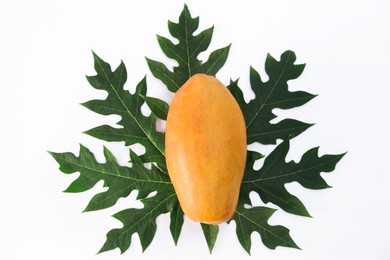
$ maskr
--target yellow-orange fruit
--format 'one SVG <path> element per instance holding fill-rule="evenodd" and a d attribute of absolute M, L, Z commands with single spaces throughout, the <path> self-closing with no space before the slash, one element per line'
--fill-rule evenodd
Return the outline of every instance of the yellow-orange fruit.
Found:
<path fill-rule="evenodd" d="M 210 224 L 222 223 L 230 219 L 233 215 L 236 208 L 246 160 L 246 130 L 244 118 L 237 102 L 225 86 L 214 77 L 202 74 L 196 74 L 189 79 L 176 93 L 170 105 L 166 124 L 165 151 L 168 171 L 183 211 L 192 220 Z"/>

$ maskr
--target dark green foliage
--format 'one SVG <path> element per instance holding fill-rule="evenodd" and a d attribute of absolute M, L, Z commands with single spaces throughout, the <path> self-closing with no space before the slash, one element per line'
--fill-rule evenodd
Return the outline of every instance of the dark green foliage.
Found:
<path fill-rule="evenodd" d="M 337 163 L 344 155 L 325 155 L 318 158 L 318 147 L 310 150 L 305 153 L 299 163 L 291 161 L 287 163 L 285 159 L 289 150 L 289 140 L 286 140 L 275 148 L 266 158 L 264 164 L 260 170 L 256 171 L 253 168 L 253 163 L 248 162 L 245 173 L 244 179 L 241 186 L 240 196 L 246 203 L 250 204 L 249 195 L 251 191 L 257 192 L 265 203 L 271 202 L 277 205 L 286 211 L 293 214 L 304 216 L 310 216 L 306 209 L 300 200 L 288 192 L 284 186 L 284 184 L 296 181 L 306 188 L 311 189 L 324 189 L 330 187 L 320 175 L 321 172 L 330 172 L 334 170 Z"/>
<path fill-rule="evenodd" d="M 92 100 L 82 104 L 87 108 L 102 115 L 117 115 L 121 117 L 117 127 L 102 125 L 85 132 L 87 134 L 106 141 L 124 141 L 126 145 L 139 144 L 145 146 L 145 153 L 139 157 L 129 149 L 132 167 L 120 166 L 111 152 L 104 147 L 105 164 L 97 162 L 94 155 L 85 147 L 81 145 L 79 156 L 69 153 L 50 153 L 60 165 L 60 170 L 67 174 L 79 172 L 79 176 L 64 192 L 81 192 L 91 189 L 102 179 L 107 190 L 97 194 L 91 199 L 85 210 L 90 211 L 104 209 L 115 205 L 119 198 L 126 197 L 134 190 L 138 191 L 137 197 L 144 205 L 142 209 L 128 208 L 117 213 L 113 216 L 123 223 L 123 227 L 108 232 L 107 239 L 100 252 L 119 248 L 123 253 L 130 247 L 132 234 L 138 233 L 144 251 L 153 240 L 156 230 L 156 219 L 160 214 L 170 213 L 170 230 L 175 244 L 177 244 L 184 220 L 183 213 L 167 172 L 164 151 L 164 133 L 156 131 L 156 118 L 167 120 L 169 105 L 160 99 L 147 96 L 146 78 L 141 79 L 133 95 L 123 88 L 127 78 L 127 72 L 123 61 L 113 72 L 109 64 L 93 53 L 96 75 L 86 77 L 94 89 L 107 91 L 108 96 L 103 100 Z M 292 119 L 286 119 L 274 124 L 269 121 L 275 118 L 272 109 L 290 109 L 303 105 L 316 96 L 302 91 L 291 92 L 288 88 L 288 81 L 299 77 L 303 71 L 305 64 L 294 64 L 296 58 L 294 52 L 286 50 L 278 61 L 269 54 L 266 59 L 265 70 L 270 80 L 263 82 L 255 68 L 250 68 L 250 85 L 256 97 L 247 104 L 237 81 L 231 81 L 228 87 L 240 106 L 246 122 L 248 144 L 256 142 L 263 144 L 276 144 L 279 138 L 283 141 L 266 157 L 256 151 L 248 151 L 246 167 L 237 208 L 232 220 L 236 222 L 238 239 L 245 250 L 250 253 L 252 232 L 258 232 L 264 245 L 272 249 L 278 246 L 298 248 L 286 227 L 269 225 L 268 221 L 276 209 L 265 207 L 245 207 L 253 205 L 248 194 L 254 190 L 266 204 L 270 202 L 287 212 L 303 216 L 310 216 L 302 202 L 287 191 L 284 185 L 295 181 L 308 189 L 324 189 L 329 187 L 319 173 L 332 171 L 344 154 L 318 156 L 318 148 L 314 148 L 306 152 L 298 163 L 285 161 L 289 148 L 289 140 L 300 134 L 312 125 Z M 198 55 L 207 49 L 211 41 L 214 27 L 195 33 L 199 25 L 199 17 L 192 18 L 186 4 L 177 23 L 168 21 L 169 33 L 180 42 L 175 44 L 167 38 L 161 36 L 157 37 L 160 47 L 166 56 L 177 61 L 178 65 L 171 71 L 163 63 L 147 59 L 148 66 L 155 77 L 163 82 L 170 91 L 175 92 L 194 74 L 199 73 L 214 75 L 223 67 L 228 56 L 230 45 L 212 52 L 206 62 L 199 61 Z M 213 249 L 219 232 L 218 225 L 201 224 L 210 253 Z M 148 117 L 141 114 L 141 106 L 146 102 L 152 112 Z M 257 171 L 253 169 L 254 162 L 265 157 L 263 167 Z M 144 163 L 152 163 L 151 169 L 145 167 Z"/>
<path fill-rule="evenodd" d="M 199 25 L 199 17 L 192 18 L 188 7 L 185 5 L 177 23 L 169 21 L 168 26 L 170 34 L 180 42 L 175 44 L 170 40 L 162 36 L 157 36 L 158 42 L 162 50 L 167 57 L 173 59 L 178 62 L 178 66 L 173 68 L 173 71 L 169 70 L 163 63 L 146 58 L 148 65 L 151 71 L 156 78 L 162 81 L 171 92 L 175 92 L 194 74 L 201 73 L 215 76 L 225 63 L 229 53 L 230 45 L 212 52 L 206 62 L 203 62 L 198 59 L 198 55 L 207 49 L 211 41 L 214 28 L 214 26 L 195 35 L 194 34 Z"/>
<path fill-rule="evenodd" d="M 245 102 L 242 91 L 238 86 L 238 81 L 231 81 L 228 87 L 231 92 L 238 102 L 243 113 L 246 122 L 248 143 L 259 142 L 263 144 L 276 144 L 277 139 L 285 139 L 291 135 L 297 136 L 312 125 L 291 119 L 286 119 L 272 125 L 270 121 L 276 117 L 271 111 L 276 108 L 285 109 L 289 109 L 303 105 L 316 96 L 302 91 L 290 92 L 288 89 L 287 81 L 297 78 L 303 71 L 305 64 L 295 65 L 296 55 L 291 51 L 287 51 L 281 55 L 281 61 L 276 60 L 269 54 L 265 64 L 266 72 L 270 79 L 266 82 L 262 81 L 258 72 L 253 68 L 250 69 L 250 83 L 256 97 L 248 103 Z"/>
<path fill-rule="evenodd" d="M 232 220 L 236 221 L 237 229 L 237 235 L 240 242 L 244 249 L 250 254 L 251 242 L 251 235 L 253 232 L 257 232 L 260 234 L 263 244 L 269 248 L 274 249 L 278 246 L 282 246 L 295 248 L 299 248 L 291 238 L 289 234 L 289 230 L 281 225 L 273 226 L 269 225 L 267 221 L 272 215 L 275 211 L 275 209 L 264 207 L 259 207 L 245 208 L 243 202 L 240 202 L 237 208 Z"/>

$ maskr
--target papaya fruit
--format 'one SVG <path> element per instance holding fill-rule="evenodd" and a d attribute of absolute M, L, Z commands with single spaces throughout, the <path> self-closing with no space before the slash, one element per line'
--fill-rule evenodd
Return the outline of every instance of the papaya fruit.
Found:
<path fill-rule="evenodd" d="M 233 215 L 237 206 L 240 188 L 245 168 L 247 147 L 246 140 L 246 128 L 244 118 L 239 105 L 226 87 L 215 77 L 202 74 L 196 74 L 191 77 L 177 92 L 174 96 L 169 109 L 166 123 L 165 146 L 165 153 L 168 172 L 184 213 L 192 220 L 208 224 L 218 224 L 229 220 Z"/>

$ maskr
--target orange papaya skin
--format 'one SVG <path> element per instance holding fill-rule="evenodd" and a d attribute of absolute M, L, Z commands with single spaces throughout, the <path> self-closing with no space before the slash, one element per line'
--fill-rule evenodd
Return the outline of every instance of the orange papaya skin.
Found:
<path fill-rule="evenodd" d="M 214 77 L 203 74 L 196 74 L 189 79 L 177 92 L 173 98 L 169 110 L 166 124 L 165 145 L 165 152 L 168 172 L 184 213 L 191 219 L 195 221 L 210 224 L 218 224 L 229 220 L 234 214 L 237 204 L 246 161 L 246 128 L 244 118 L 238 104 L 227 88 L 218 80 Z"/>

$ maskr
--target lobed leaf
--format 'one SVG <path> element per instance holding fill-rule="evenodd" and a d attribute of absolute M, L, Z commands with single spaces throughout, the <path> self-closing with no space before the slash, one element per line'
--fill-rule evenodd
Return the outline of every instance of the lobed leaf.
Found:
<path fill-rule="evenodd" d="M 50 153 L 60 165 L 63 172 L 70 173 L 80 172 L 80 176 L 72 182 L 65 192 L 83 192 L 92 188 L 99 180 L 104 180 L 104 186 L 109 189 L 94 196 L 89 203 L 85 211 L 92 211 L 107 208 L 113 206 L 119 198 L 126 197 L 134 190 L 139 190 L 137 197 L 139 199 L 147 197 L 150 193 L 166 186 L 172 186 L 169 177 L 161 173 L 155 166 L 150 170 L 144 167 L 142 161 L 134 152 L 130 152 L 133 166 L 131 168 L 119 165 L 111 152 L 106 148 L 104 148 L 105 163 L 98 163 L 95 158 L 92 152 L 82 145 L 80 145 L 79 158 L 71 153 Z"/>
<path fill-rule="evenodd" d="M 169 212 L 173 206 L 177 203 L 177 198 L 172 186 L 167 186 L 162 189 L 161 188 L 155 196 L 148 198 L 142 199 L 144 206 L 142 209 L 136 209 L 132 208 L 121 211 L 115 214 L 114 217 L 123 223 L 123 227 L 118 229 L 114 229 L 108 232 L 107 239 L 105 243 L 98 253 L 100 253 L 118 248 L 119 248 L 122 254 L 128 249 L 131 243 L 131 238 L 134 233 L 138 233 L 143 251 L 149 246 L 153 239 L 157 228 L 156 219 L 161 214 Z"/>
<path fill-rule="evenodd" d="M 261 169 L 257 171 L 253 169 L 253 163 L 248 161 L 241 187 L 240 198 L 245 202 L 250 204 L 249 193 L 253 191 L 257 192 L 265 203 L 271 202 L 277 205 L 287 212 L 298 215 L 305 216 L 310 216 L 302 202 L 297 198 L 288 192 L 284 186 L 287 183 L 296 181 L 306 188 L 311 189 L 324 189 L 330 187 L 320 175 L 321 172 L 330 172 L 334 170 L 336 165 L 345 154 L 335 155 L 325 155 L 318 158 L 318 148 L 313 148 L 305 153 L 299 163 L 295 163 L 294 161 L 286 162 L 285 159 L 289 150 L 289 140 L 286 140 L 280 144 L 267 156 Z"/>
<path fill-rule="evenodd" d="M 275 211 L 275 209 L 264 207 L 259 207 L 245 208 L 242 201 L 238 206 L 235 214 L 232 219 L 236 222 L 236 231 L 239 241 L 245 250 L 250 254 L 251 244 L 251 234 L 254 232 L 258 232 L 264 245 L 271 249 L 275 249 L 277 246 L 281 246 L 295 248 L 299 249 L 299 248 L 292 239 L 289 234 L 289 230 L 282 226 L 272 226 L 267 223 L 269 219 Z"/>
<path fill-rule="evenodd" d="M 130 155 L 132 162 L 132 168 L 119 165 L 115 158 L 109 150 L 104 147 L 105 163 L 98 163 L 92 153 L 85 147 L 80 144 L 80 152 L 78 157 L 71 153 L 50 153 L 59 164 L 61 171 L 68 174 L 79 172 L 79 176 L 66 190 L 66 192 L 82 192 L 92 188 L 98 181 L 103 180 L 108 190 L 97 194 L 92 198 L 85 210 L 86 211 L 98 210 L 113 206 L 117 202 L 119 198 L 128 196 L 134 190 L 138 190 L 137 199 L 141 199 L 145 206 L 143 210 L 137 209 L 128 209 L 115 215 L 115 217 L 125 223 L 125 226 L 135 224 L 137 225 L 128 229 L 127 233 L 121 233 L 116 239 L 115 236 L 120 231 L 114 230 L 109 232 L 108 239 L 103 248 L 105 251 L 114 246 L 118 246 L 122 251 L 130 245 L 131 233 L 130 231 L 139 233 L 142 245 L 144 250 L 149 245 L 154 235 L 155 229 L 155 220 L 159 215 L 167 212 L 171 212 L 171 232 L 175 243 L 177 242 L 183 222 L 183 212 L 182 212 L 169 177 L 154 166 L 150 169 L 145 168 L 140 158 L 134 153 L 130 151 Z M 151 198 L 147 196 L 156 190 L 158 194 Z M 122 218 L 126 215 L 126 219 Z M 169 200 L 164 200 L 169 197 Z"/>
<path fill-rule="evenodd" d="M 114 205 L 119 198 L 128 196 L 133 190 L 139 190 L 138 197 L 144 205 L 142 209 L 127 208 L 113 216 L 123 223 L 123 227 L 111 230 L 107 235 L 107 240 L 99 252 L 104 252 L 118 247 L 122 253 L 130 247 L 132 234 L 138 233 L 144 251 L 153 240 L 156 230 L 156 218 L 161 214 L 170 212 L 170 230 L 175 244 L 177 244 L 184 220 L 183 213 L 167 173 L 164 151 L 164 134 L 156 131 L 156 117 L 166 121 L 169 107 L 164 101 L 146 96 L 146 79 L 141 79 L 133 95 L 123 88 L 127 78 L 127 72 L 123 61 L 113 72 L 110 65 L 93 53 L 96 76 L 87 76 L 88 81 L 94 88 L 105 91 L 109 94 L 105 100 L 91 100 L 82 105 L 101 115 L 119 115 L 122 119 L 117 123 L 120 128 L 104 125 L 86 131 L 87 134 L 106 141 L 124 141 L 127 146 L 138 143 L 145 147 L 146 153 L 139 157 L 130 150 L 132 167 L 120 166 L 108 149 L 104 148 L 105 163 L 98 163 L 92 153 L 81 144 L 79 156 L 69 153 L 50 153 L 60 165 L 60 170 L 67 174 L 79 172 L 79 177 L 64 191 L 69 192 L 82 192 L 92 188 L 98 181 L 103 180 L 107 190 L 95 195 L 84 211 L 100 210 Z M 237 236 L 242 246 L 249 254 L 251 247 L 251 235 L 254 231 L 259 233 L 264 244 L 269 248 L 273 249 L 279 246 L 298 248 L 285 227 L 268 225 L 268 220 L 276 210 L 266 207 L 257 207 L 245 208 L 245 204 L 252 205 L 248 193 L 255 191 L 265 203 L 272 202 L 291 214 L 310 216 L 302 202 L 286 190 L 284 184 L 296 181 L 308 189 L 323 189 L 329 187 L 319 173 L 333 171 L 337 163 L 345 154 L 318 156 L 318 148 L 314 148 L 305 153 L 299 163 L 285 161 L 289 146 L 289 139 L 300 134 L 312 125 L 292 119 L 286 119 L 274 124 L 269 122 L 275 118 L 272 109 L 289 109 L 303 105 L 316 96 L 302 91 L 289 92 L 287 82 L 300 76 L 305 66 L 304 64 L 294 64 L 296 59 L 294 52 L 286 51 L 278 61 L 268 54 L 264 69 L 270 78 L 264 83 L 255 68 L 250 68 L 250 84 L 256 98 L 247 103 L 237 81 L 231 81 L 228 87 L 240 106 L 246 122 L 248 144 L 255 142 L 266 144 L 276 144 L 277 139 L 284 140 L 265 159 L 264 164 L 260 170 L 253 170 L 253 163 L 265 156 L 255 151 L 247 151 L 247 163 L 240 193 L 240 199 L 233 219 L 237 224 Z M 157 40 L 164 54 L 179 64 L 170 71 L 163 63 L 146 58 L 149 67 L 153 75 L 164 83 L 170 91 L 175 92 L 194 74 L 201 73 L 215 76 L 225 63 L 229 53 L 230 45 L 212 52 L 205 63 L 197 57 L 209 47 L 212 37 L 214 26 L 195 34 L 199 25 L 199 17 L 193 18 L 185 4 L 177 24 L 168 20 L 168 28 L 171 35 L 179 41 L 176 45 L 167 38 L 158 35 Z M 219 231 L 218 225 L 201 224 L 202 229 L 211 254 Z M 152 111 L 151 116 L 144 116 L 140 110 L 145 101 Z M 143 166 L 144 162 L 152 162 L 152 168 L 148 169 Z M 148 197 L 155 190 L 157 195 Z"/>
<path fill-rule="evenodd" d="M 96 73 L 98 75 L 92 76 L 87 76 L 88 81 L 95 89 L 105 90 L 108 94 L 107 98 L 103 100 L 92 100 L 81 104 L 95 112 L 104 115 L 108 115 L 115 114 L 121 116 L 121 120 L 117 124 L 123 127 L 118 129 L 108 125 L 99 126 L 85 132 L 87 134 L 106 141 L 124 141 L 126 145 L 130 145 L 138 143 L 144 146 L 146 151 L 142 158 L 143 162 L 154 162 L 162 169 L 166 171 L 166 166 L 164 152 L 164 134 L 156 131 L 156 117 L 153 113 L 148 117 L 144 116 L 141 111 L 141 107 L 144 102 L 141 95 L 145 96 L 147 87 L 145 78 L 139 82 L 133 95 L 128 91 L 124 90 L 123 87 L 127 79 L 127 74 L 125 66 L 123 62 L 112 72 L 110 65 L 104 61 L 93 52 Z"/>
<path fill-rule="evenodd" d="M 268 82 L 263 82 L 259 74 L 255 69 L 251 67 L 250 72 L 250 81 L 251 87 L 255 94 L 255 98 L 248 103 L 245 102 L 242 91 L 238 86 L 238 81 L 231 81 L 228 87 L 240 106 L 246 122 L 248 144 L 255 142 L 259 142 L 263 144 L 276 144 L 276 140 L 280 139 L 284 140 L 290 136 L 297 136 L 312 125 L 291 119 L 286 119 L 272 125 L 270 121 L 276 117 L 271 110 L 276 108 L 285 109 L 289 109 L 303 105 L 316 96 L 302 91 L 289 92 L 287 81 L 297 78 L 302 73 L 305 66 L 304 64 L 294 65 L 296 58 L 295 53 L 291 51 L 286 51 L 281 55 L 281 59 L 279 62 L 270 55 L 267 56 L 265 68 L 269 78 Z"/>
<path fill-rule="evenodd" d="M 162 81 L 171 92 L 175 92 L 193 75 L 201 73 L 215 76 L 218 71 L 222 68 L 226 61 L 229 53 L 230 45 L 212 52 L 206 62 L 203 62 L 198 59 L 198 55 L 209 47 L 213 32 L 214 26 L 195 35 L 194 34 L 199 25 L 199 17 L 193 18 L 186 4 L 177 23 L 168 21 L 168 28 L 171 35 L 180 42 L 175 44 L 167 38 L 158 35 L 157 40 L 162 50 L 167 57 L 177 61 L 178 66 L 174 67 L 172 72 L 163 63 L 146 58 L 149 68 L 154 76 L 158 79 Z"/>

